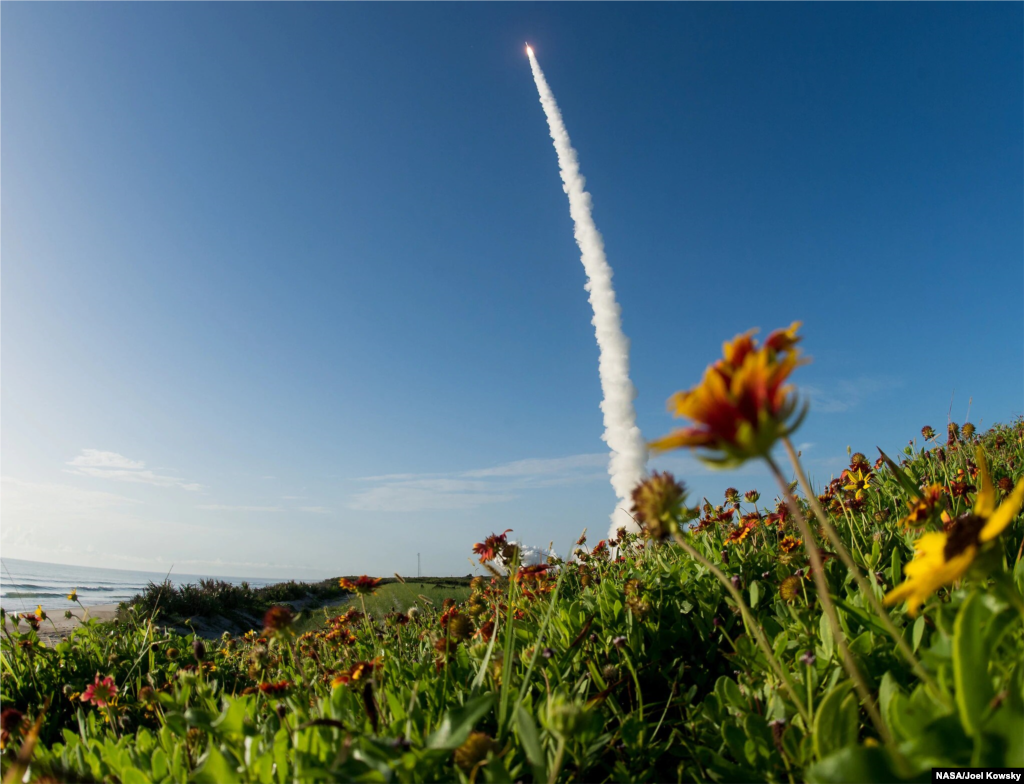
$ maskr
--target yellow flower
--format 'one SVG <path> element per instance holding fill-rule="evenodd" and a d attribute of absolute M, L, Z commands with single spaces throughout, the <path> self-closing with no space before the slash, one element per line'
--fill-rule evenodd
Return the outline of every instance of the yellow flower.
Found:
<path fill-rule="evenodd" d="M 854 493 L 855 500 L 860 500 L 865 496 L 865 491 L 869 485 L 871 477 L 870 470 L 866 475 L 862 468 L 855 471 L 844 471 L 847 482 L 843 489 Z"/>
<path fill-rule="evenodd" d="M 780 596 L 786 601 L 793 601 L 799 595 L 800 585 L 800 578 L 793 576 L 789 576 L 783 580 L 780 586 Z"/>
<path fill-rule="evenodd" d="M 759 347 L 752 337 L 753 331 L 738 336 L 723 345 L 723 358 L 707 368 L 700 383 L 690 390 L 677 393 L 669 401 L 669 409 L 675 416 L 693 420 L 695 426 L 681 428 L 650 444 L 655 452 L 687 447 L 710 449 L 710 454 L 697 455 L 703 462 L 718 466 L 736 466 L 751 458 L 766 455 L 778 439 L 793 432 L 800 423 L 807 409 L 798 410 L 798 401 L 793 388 L 785 383 L 792 371 L 807 360 L 801 360 L 795 345 L 799 340 L 795 333 L 801 324 L 797 321 L 787 329 L 774 332 Z"/>
<path fill-rule="evenodd" d="M 947 532 L 925 533 L 915 544 L 915 558 L 905 568 L 906 580 L 886 595 L 885 604 L 890 606 L 906 600 L 910 616 L 916 616 L 918 609 L 934 591 L 959 579 L 966 573 L 983 545 L 997 537 L 1013 521 L 1024 502 L 1024 480 L 1020 481 L 999 507 L 983 450 L 979 446 L 975 451 L 981 479 L 981 488 L 972 511 L 955 519 Z"/>
<path fill-rule="evenodd" d="M 34 615 L 41 621 L 45 620 L 47 619 L 47 615 L 41 606 L 42 605 L 37 605 Z"/>
<path fill-rule="evenodd" d="M 726 538 L 725 540 L 725 544 L 729 545 L 742 543 L 750 533 L 752 526 L 741 525 L 732 530 Z"/>
<path fill-rule="evenodd" d="M 72 592 L 67 595 L 67 600 L 72 602 L 76 602 L 78 598 L 77 595 L 77 589 L 73 589 Z"/>

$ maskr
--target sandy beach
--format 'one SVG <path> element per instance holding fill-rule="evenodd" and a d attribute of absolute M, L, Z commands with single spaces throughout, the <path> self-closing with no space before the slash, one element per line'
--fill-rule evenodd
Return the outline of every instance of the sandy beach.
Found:
<path fill-rule="evenodd" d="M 83 610 L 80 606 L 74 611 L 72 618 L 65 618 L 63 613 L 48 612 L 46 621 L 42 622 L 37 633 L 41 641 L 50 648 L 66 637 L 86 619 L 95 619 L 101 621 L 112 621 L 116 616 L 118 604 L 103 604 L 88 606 Z M 170 628 L 181 634 L 195 633 L 201 637 L 212 639 L 219 637 L 226 631 L 236 635 L 252 628 L 259 629 L 262 624 L 262 618 L 242 613 L 233 613 L 232 620 L 219 615 L 208 617 L 197 617 L 191 620 L 189 628 L 178 624 L 169 624 Z M 325 606 L 336 605 L 347 601 L 343 598 L 322 601 L 305 599 L 281 603 L 289 606 L 295 611 L 315 611 Z"/>
<path fill-rule="evenodd" d="M 65 618 L 63 613 L 47 612 L 47 620 L 41 623 L 37 633 L 39 637 L 47 646 L 51 647 L 70 634 L 72 630 L 80 625 L 83 619 L 94 619 L 102 621 L 111 621 L 116 616 L 117 604 L 91 605 L 84 610 L 80 606 L 74 610 L 72 618 Z M 24 621 L 22 627 L 24 631 Z"/>

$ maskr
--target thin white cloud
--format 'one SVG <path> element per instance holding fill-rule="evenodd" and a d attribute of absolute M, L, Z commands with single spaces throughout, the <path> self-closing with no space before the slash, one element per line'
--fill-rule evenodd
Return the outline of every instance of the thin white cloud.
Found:
<path fill-rule="evenodd" d="M 349 507 L 361 511 L 413 512 L 431 510 L 461 510 L 513 500 L 523 491 L 603 480 L 607 478 L 608 453 L 596 453 L 549 459 L 526 459 L 484 468 L 452 473 L 407 473 L 363 477 L 357 480 L 377 486 L 356 493 L 350 500 Z"/>
<path fill-rule="evenodd" d="M 134 470 L 140 470 L 145 468 L 145 462 L 132 460 L 118 453 L 84 448 L 80 454 L 67 464 L 74 466 L 100 468 L 112 468 Z"/>
<path fill-rule="evenodd" d="M 474 477 L 563 475 L 580 469 L 607 468 L 610 456 L 606 453 L 594 453 L 577 455 L 562 458 L 546 459 L 525 459 L 504 464 L 490 468 L 480 469 L 464 472 L 461 476 Z"/>
<path fill-rule="evenodd" d="M 517 497 L 512 494 L 489 493 L 447 492 L 427 487 L 413 487 L 397 484 L 373 488 L 356 494 L 350 501 L 349 508 L 361 511 L 396 512 L 413 512 L 433 510 L 444 510 L 473 509 L 483 505 L 508 501 Z"/>
<path fill-rule="evenodd" d="M 78 517 L 85 513 L 142 503 L 136 500 L 108 492 L 89 490 L 69 485 L 29 482 L 7 476 L 0 478 L 2 485 L 2 506 L 5 515 L 31 515 L 43 512 L 59 515 L 72 515 Z"/>
<path fill-rule="evenodd" d="M 299 510 L 307 513 L 320 514 L 328 514 L 331 510 L 325 507 L 317 506 L 305 506 L 303 507 L 299 507 Z"/>
<path fill-rule="evenodd" d="M 118 453 L 92 449 L 83 449 L 80 454 L 67 463 L 71 468 L 67 472 L 77 475 L 116 481 L 144 484 L 160 487 L 175 487 L 189 491 L 196 492 L 203 490 L 202 484 L 187 482 L 178 477 L 157 474 L 151 470 L 145 468 L 145 462 L 130 459 Z"/>
<path fill-rule="evenodd" d="M 800 389 L 810 402 L 811 410 L 816 413 L 843 413 L 858 406 L 866 399 L 887 391 L 901 387 L 903 382 L 897 379 L 880 377 L 862 377 L 852 380 L 838 380 L 824 386 L 802 385 Z"/>
<path fill-rule="evenodd" d="M 259 506 L 237 505 L 211 504 L 199 505 L 195 507 L 201 510 L 214 511 L 247 512 L 281 512 L 285 511 L 285 507 L 275 506 Z"/>
<path fill-rule="evenodd" d="M 416 480 L 428 477 L 437 477 L 444 476 L 444 474 L 432 473 L 402 473 L 398 474 L 390 474 L 360 477 L 355 478 L 353 481 L 366 482 L 385 482 L 411 480 Z"/>

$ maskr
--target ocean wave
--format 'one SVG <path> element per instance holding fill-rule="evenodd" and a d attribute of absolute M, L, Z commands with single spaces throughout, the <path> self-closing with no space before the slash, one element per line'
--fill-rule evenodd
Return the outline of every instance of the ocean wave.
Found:
<path fill-rule="evenodd" d="M 2 595 L 14 595 L 8 593 L 8 589 L 25 590 L 58 591 L 63 591 L 63 595 L 70 594 L 72 587 L 80 593 L 85 592 L 121 592 L 140 591 L 144 588 L 140 586 L 129 585 L 111 586 L 81 586 L 83 585 L 72 586 L 66 589 L 62 586 L 29 584 L 25 583 L 10 584 L 10 587 L 4 585 Z"/>
<path fill-rule="evenodd" d="M 65 598 L 66 594 L 45 592 L 5 592 L 2 598 L 54 598 L 56 597 Z"/>

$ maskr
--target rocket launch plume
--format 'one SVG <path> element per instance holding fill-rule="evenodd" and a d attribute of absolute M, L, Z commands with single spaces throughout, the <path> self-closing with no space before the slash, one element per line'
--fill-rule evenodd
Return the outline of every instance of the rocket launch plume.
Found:
<path fill-rule="evenodd" d="M 532 71 L 557 155 L 564 190 L 568 196 L 575 237 L 588 280 L 586 286 L 594 314 L 593 323 L 599 348 L 599 375 L 604 399 L 601 404 L 605 428 L 603 436 L 611 451 L 608 469 L 611 483 L 619 502 L 611 517 L 611 532 L 623 525 L 632 532 L 638 527 L 624 510 L 630 508 L 630 496 L 635 485 L 644 477 L 647 458 L 646 444 L 638 427 L 633 402 L 637 393 L 629 377 L 629 341 L 622 331 L 621 314 L 612 282 L 612 270 L 606 259 L 603 240 L 594 223 L 591 212 L 591 196 L 584 188 L 586 179 L 580 174 L 577 154 L 572 145 L 557 104 L 532 49 L 526 46 Z"/>

